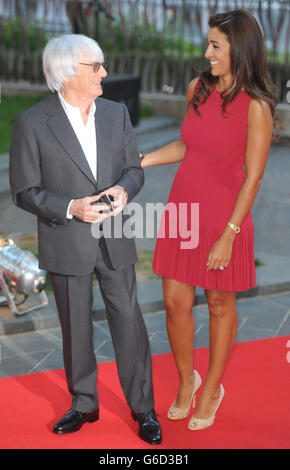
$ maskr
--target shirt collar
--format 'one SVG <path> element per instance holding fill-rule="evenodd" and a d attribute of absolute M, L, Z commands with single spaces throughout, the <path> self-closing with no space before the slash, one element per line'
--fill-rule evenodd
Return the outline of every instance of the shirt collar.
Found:
<path fill-rule="evenodd" d="M 58 95 L 59 99 L 65 110 L 66 111 L 70 114 L 74 113 L 75 114 L 80 114 L 80 109 L 77 107 L 70 104 L 63 98 L 62 94 L 58 91 Z M 96 110 L 96 106 L 94 101 L 93 101 L 90 106 L 89 117 L 94 116 Z"/>

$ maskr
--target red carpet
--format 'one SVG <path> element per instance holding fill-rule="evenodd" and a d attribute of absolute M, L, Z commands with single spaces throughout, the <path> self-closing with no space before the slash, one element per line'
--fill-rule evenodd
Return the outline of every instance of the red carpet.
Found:
<path fill-rule="evenodd" d="M 224 376 L 223 384 L 226 392 L 213 427 L 207 430 L 194 432 L 187 429 L 188 419 L 177 422 L 170 421 L 166 417 L 167 410 L 174 398 L 177 386 L 177 376 L 172 354 L 153 356 L 154 385 L 156 398 L 156 407 L 163 430 L 163 443 L 154 449 L 290 449 L 290 370 L 288 336 L 269 339 L 236 344 Z M 1 379 L 0 384 L 1 395 L 0 406 L 0 449 L 148 449 L 154 447 L 144 443 L 137 436 L 138 424 L 133 421 L 118 381 L 115 363 L 104 363 L 99 365 L 99 379 L 98 383 L 101 406 L 100 410 L 101 418 L 97 423 L 84 425 L 79 432 L 68 435 L 56 435 L 51 432 L 54 424 L 70 406 L 71 402 L 68 394 L 63 370 L 59 370 Z M 207 370 L 208 356 L 208 348 L 195 350 L 196 367 L 203 379 Z"/>

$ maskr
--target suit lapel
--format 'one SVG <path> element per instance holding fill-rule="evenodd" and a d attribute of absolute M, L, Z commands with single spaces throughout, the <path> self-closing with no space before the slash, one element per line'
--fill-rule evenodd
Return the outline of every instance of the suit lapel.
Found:
<path fill-rule="evenodd" d="M 112 139 L 111 128 L 111 119 L 106 106 L 105 102 L 98 98 L 95 102 L 96 103 L 95 122 L 96 129 L 97 147 L 97 183 L 98 189 L 103 189 L 103 182 L 106 176 L 106 170 L 108 167 Z"/>
<path fill-rule="evenodd" d="M 46 121 L 49 128 L 69 156 L 79 168 L 94 185 L 96 185 L 96 181 L 85 156 L 81 146 L 71 125 L 63 109 L 56 93 L 51 96 L 48 103 L 47 112 L 51 117 Z M 98 166 L 99 168 L 99 161 Z"/>

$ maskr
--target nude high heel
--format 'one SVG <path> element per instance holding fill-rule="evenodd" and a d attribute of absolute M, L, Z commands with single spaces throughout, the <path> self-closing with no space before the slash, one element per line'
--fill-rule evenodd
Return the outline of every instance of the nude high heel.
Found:
<path fill-rule="evenodd" d="M 194 382 L 193 389 L 189 404 L 187 408 L 179 408 L 174 406 L 174 401 L 173 403 L 169 409 L 167 417 L 172 420 L 178 420 L 186 418 L 189 414 L 191 403 L 192 401 L 192 406 L 194 409 L 195 403 L 195 395 L 202 382 L 201 378 L 200 376 L 196 370 L 193 371 Z"/>
<path fill-rule="evenodd" d="M 214 422 L 216 413 L 220 405 L 225 393 L 222 383 L 220 386 L 220 394 L 219 398 L 218 403 L 214 412 L 210 418 L 204 419 L 197 418 L 193 416 L 191 418 L 189 422 L 188 427 L 190 430 L 201 430 L 206 429 L 212 426 Z"/>

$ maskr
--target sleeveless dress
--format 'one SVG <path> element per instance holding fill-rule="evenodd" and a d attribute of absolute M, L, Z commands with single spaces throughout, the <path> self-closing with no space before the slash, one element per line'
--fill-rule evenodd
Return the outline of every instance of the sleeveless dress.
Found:
<path fill-rule="evenodd" d="M 233 243 L 232 254 L 229 264 L 223 271 L 219 269 L 207 272 L 207 263 L 210 250 L 224 230 L 231 216 L 236 200 L 244 179 L 245 167 L 244 169 L 247 134 L 248 111 L 251 98 L 245 91 L 241 91 L 226 107 L 225 118 L 222 113 L 222 99 L 215 85 L 206 101 L 198 107 L 201 117 L 197 115 L 192 106 L 182 124 L 181 137 L 186 146 L 186 152 L 173 181 L 166 208 L 172 211 L 165 210 L 162 217 L 153 258 L 153 271 L 163 277 L 170 278 L 193 286 L 197 285 L 204 289 L 219 289 L 229 291 L 244 291 L 255 286 L 254 230 L 251 212 L 247 214 Z M 192 211 L 192 207 L 198 208 L 198 213 Z M 194 247 L 190 248 L 190 239 Z"/>

